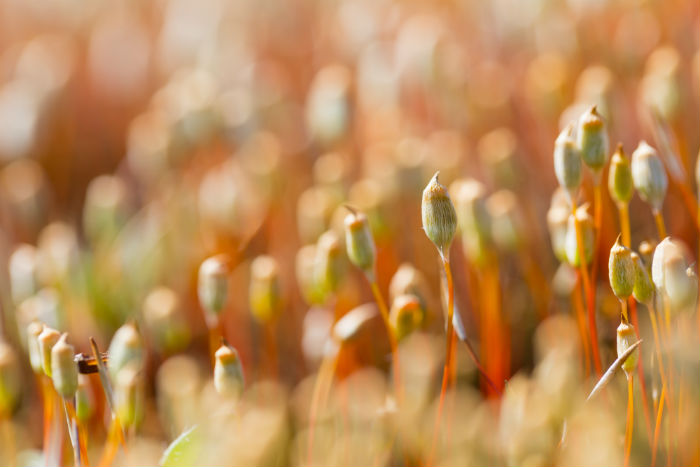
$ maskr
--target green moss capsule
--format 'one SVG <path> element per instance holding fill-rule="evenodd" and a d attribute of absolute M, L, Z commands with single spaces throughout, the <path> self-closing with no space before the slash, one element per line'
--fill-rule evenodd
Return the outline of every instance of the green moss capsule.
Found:
<path fill-rule="evenodd" d="M 400 340 L 417 330 L 421 328 L 425 320 L 426 313 L 421 303 L 419 298 L 414 295 L 404 294 L 395 298 L 392 304 L 390 314 L 390 323 L 398 340 Z"/>
<path fill-rule="evenodd" d="M 624 301 L 633 293 L 636 275 L 634 262 L 632 258 L 631 250 L 620 243 L 620 236 L 619 236 L 610 251 L 608 267 L 609 269 L 609 281 L 612 289 L 617 298 Z"/>
<path fill-rule="evenodd" d="M 555 174 L 560 186 L 568 193 L 570 198 L 574 199 L 577 191 L 581 185 L 583 176 L 581 155 L 578 147 L 573 137 L 573 123 L 564 128 L 555 141 L 553 156 Z"/>
<path fill-rule="evenodd" d="M 216 255 L 205 260 L 201 265 L 198 272 L 198 296 L 200 305 L 205 312 L 205 316 L 207 320 L 207 324 L 211 326 L 218 320 L 218 316 L 223 310 L 228 294 L 228 277 L 229 273 L 228 258 L 226 255 Z"/>
<path fill-rule="evenodd" d="M 635 271 L 635 281 L 633 289 L 633 295 L 636 301 L 643 304 L 648 305 L 652 302 L 654 296 L 655 290 L 647 269 L 641 259 L 636 253 L 632 252 L 631 256 L 634 263 Z"/>
<path fill-rule="evenodd" d="M 634 193 L 634 185 L 632 177 L 632 173 L 630 163 L 624 152 L 621 143 L 612 157 L 608 177 L 608 187 L 611 198 L 618 204 L 626 204 L 630 202 Z"/>
<path fill-rule="evenodd" d="M 327 231 L 320 236 L 315 249 L 314 274 L 314 281 L 320 289 L 321 294 L 325 297 L 336 292 L 338 287 L 342 280 L 345 270 L 340 240 L 334 231 Z"/>
<path fill-rule="evenodd" d="M 110 343 L 109 350 L 110 360 L 108 369 L 111 377 L 115 380 L 119 372 L 125 367 L 130 364 L 139 369 L 143 366 L 144 356 L 143 343 L 140 334 L 133 323 L 126 323 L 116 331 Z"/>
<path fill-rule="evenodd" d="M 60 333 L 54 329 L 44 326 L 44 327 L 41 333 L 38 337 L 39 347 L 42 358 L 42 369 L 47 376 L 52 377 L 51 358 L 51 351 L 53 347 L 58 341 L 60 337 Z"/>
<path fill-rule="evenodd" d="M 263 255 L 256 258 L 251 265 L 251 276 L 249 290 L 249 299 L 251 312 L 256 320 L 262 323 L 267 323 L 277 318 L 282 307 L 281 287 L 279 276 L 279 268 L 276 261 L 272 257 Z"/>
<path fill-rule="evenodd" d="M 232 398 L 238 398 L 242 392 L 245 384 L 243 369 L 237 350 L 229 345 L 222 343 L 221 347 L 215 353 L 214 383 L 217 391 L 221 396 Z"/>
<path fill-rule="evenodd" d="M 668 179 L 664 166 L 655 149 L 650 146 L 646 142 L 642 141 L 633 153 L 631 164 L 632 175 L 634 186 L 639 193 L 641 198 L 651 206 L 653 210 L 658 211 L 661 209 L 666 195 L 668 184 Z"/>
<path fill-rule="evenodd" d="M 454 206 L 446 188 L 438 181 L 439 172 L 436 172 L 424 190 L 422 198 L 422 219 L 423 229 L 428 237 L 435 245 L 443 257 L 447 256 L 449 248 L 452 242 L 457 229 L 457 215 Z"/>
<path fill-rule="evenodd" d="M 68 333 L 64 333 L 52 348 L 51 353 L 51 360 L 52 378 L 53 384 L 58 394 L 67 399 L 73 397 L 77 391 L 78 383 L 78 373 L 77 366 L 74 360 L 75 355 L 75 351 L 74 347 L 66 342 Z"/>
<path fill-rule="evenodd" d="M 630 347 L 637 341 L 637 339 L 634 328 L 631 324 L 622 322 L 617 329 L 617 352 L 618 358 Z M 625 361 L 622 366 L 622 367 L 626 374 L 629 374 L 635 370 L 638 361 L 639 355 L 637 348 Z"/>
<path fill-rule="evenodd" d="M 609 146 L 607 130 L 603 119 L 597 111 L 594 105 L 582 115 L 578 121 L 577 138 L 577 144 L 583 161 L 598 177 L 607 162 Z"/>
<path fill-rule="evenodd" d="M 369 227 L 367 217 L 361 212 L 353 211 L 345 217 L 344 225 L 345 227 L 345 239 L 347 254 L 350 261 L 368 275 L 373 276 L 375 263 L 375 247 Z"/>

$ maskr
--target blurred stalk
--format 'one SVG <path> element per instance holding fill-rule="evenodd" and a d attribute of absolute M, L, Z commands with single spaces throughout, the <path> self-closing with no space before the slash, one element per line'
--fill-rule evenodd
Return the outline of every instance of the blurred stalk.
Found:
<path fill-rule="evenodd" d="M 397 400 L 400 404 L 403 397 L 403 393 L 401 385 L 400 368 L 400 363 L 398 353 L 398 348 L 396 336 L 390 322 L 388 309 L 379 289 L 378 282 L 373 278 L 367 277 L 384 323 L 387 331 L 391 348 L 394 385 L 394 390 L 397 396 Z"/>
<path fill-rule="evenodd" d="M 571 298 L 572 305 L 575 310 L 576 319 L 583 347 L 584 348 L 583 363 L 584 374 L 587 379 L 591 372 L 591 357 L 590 342 L 586 325 L 583 299 L 579 285 L 580 281 L 580 272 L 577 272 L 577 277 L 575 285 L 572 291 Z"/>
<path fill-rule="evenodd" d="M 650 444 L 651 444 L 653 435 L 651 429 L 651 415 L 647 403 L 647 389 L 644 375 L 643 358 L 639 358 L 637 365 L 638 371 L 640 376 L 639 381 L 642 398 L 642 404 L 645 420 L 645 424 Z M 627 248 L 631 248 L 631 239 L 629 213 L 629 202 L 617 202 L 619 217 L 622 244 Z M 637 339 L 640 340 L 637 310 L 637 303 L 633 297 L 629 297 L 628 304 L 629 314 Z"/>
<path fill-rule="evenodd" d="M 15 429 L 10 415 L 0 417 L 0 424 L 4 448 L 6 455 L 6 460 L 10 466 L 17 465 L 16 460 L 17 449 Z"/>
<path fill-rule="evenodd" d="M 633 373 L 631 372 L 627 374 L 628 390 L 628 395 L 627 416 L 625 436 L 624 467 L 629 467 L 629 462 L 631 451 L 634 417 L 634 405 L 633 398 L 634 394 Z"/>
<path fill-rule="evenodd" d="M 441 388 L 435 421 L 431 446 L 427 464 L 432 464 L 435 452 L 445 398 L 446 393 L 450 383 L 455 350 L 454 346 L 455 332 L 453 324 L 454 310 L 454 291 L 452 275 L 449 260 L 446 255 L 440 255 L 442 261 L 446 279 L 448 299 L 448 304 L 446 352 Z"/>
<path fill-rule="evenodd" d="M 576 203 L 572 200 L 572 214 L 574 218 L 574 222 L 578 252 L 580 260 L 580 271 L 584 292 L 586 296 L 589 327 L 593 360 L 597 375 L 601 377 L 603 373 L 601 360 L 598 345 L 597 329 L 595 311 L 595 297 L 593 293 L 591 284 L 586 265 L 583 238 L 580 223 L 576 214 Z"/>
<path fill-rule="evenodd" d="M 659 236 L 659 240 L 663 240 L 667 235 L 665 223 L 661 211 L 657 209 L 653 210 L 653 214 Z"/>

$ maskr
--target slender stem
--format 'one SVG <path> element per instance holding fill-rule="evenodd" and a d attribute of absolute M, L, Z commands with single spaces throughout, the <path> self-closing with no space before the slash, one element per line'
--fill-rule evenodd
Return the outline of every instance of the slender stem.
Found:
<path fill-rule="evenodd" d="M 665 223 L 661 211 L 654 209 L 653 214 L 655 221 L 660 240 L 663 240 L 667 235 Z"/>
<path fill-rule="evenodd" d="M 448 297 L 448 305 L 446 338 L 446 354 L 443 374 L 441 388 L 435 422 L 430 452 L 427 465 L 432 464 L 432 460 L 435 452 L 445 398 L 446 393 L 449 385 L 453 357 L 452 352 L 455 335 L 453 324 L 454 308 L 454 296 L 453 283 L 449 259 L 443 255 L 441 255 L 447 281 Z"/>
<path fill-rule="evenodd" d="M 325 354 L 321 363 L 318 374 L 315 381 L 311 402 L 309 420 L 309 427 L 307 453 L 308 465 L 313 465 L 313 458 L 314 436 L 318 412 L 322 404 L 321 402 L 325 397 L 326 388 L 330 389 L 330 383 L 326 383 L 326 381 L 332 382 L 333 374 L 338 361 L 339 352 L 332 354 Z"/>
<path fill-rule="evenodd" d="M 89 463 L 87 444 L 88 446 L 88 434 L 85 426 L 83 422 L 79 418 L 75 417 L 78 432 L 79 444 L 82 453 L 80 453 L 83 466 L 88 467 L 90 466 L 90 461 Z"/>
<path fill-rule="evenodd" d="M 370 281 L 371 288 L 379 309 L 387 331 L 392 355 L 392 367 L 395 390 L 397 397 L 397 401 L 400 405 L 403 395 L 400 372 L 400 362 L 398 352 L 398 346 L 396 336 L 389 320 L 389 311 L 379 289 L 376 279 Z"/>
<path fill-rule="evenodd" d="M 650 446 L 652 441 L 651 414 L 647 403 L 648 399 L 648 394 L 645 379 L 645 372 L 642 358 L 640 352 L 640 358 L 638 358 L 637 369 L 639 376 L 639 383 L 641 394 L 641 403 L 643 411 L 645 426 Z M 634 298 L 630 297 L 628 301 L 630 319 L 632 323 L 637 339 L 640 340 L 639 329 L 639 325 L 637 313 L 637 304 Z"/>
<path fill-rule="evenodd" d="M 51 430 L 54 406 L 50 384 L 46 376 L 42 374 L 37 374 L 37 378 L 41 389 L 43 402 L 43 446 L 45 465 L 48 467 L 49 463 L 51 436 Z"/>
<path fill-rule="evenodd" d="M 629 248 L 631 247 L 631 236 L 629 214 L 629 203 L 618 203 L 618 208 L 621 231 L 623 245 Z"/>
<path fill-rule="evenodd" d="M 633 386 L 633 373 L 629 372 L 627 376 L 628 384 L 628 394 L 627 417 L 627 421 L 625 437 L 624 467 L 629 467 L 629 462 L 631 450 L 634 416 L 634 408 L 633 397 L 634 393 Z"/>
<path fill-rule="evenodd" d="M 68 431 L 71 444 L 73 451 L 74 462 L 76 466 L 81 466 L 81 452 L 73 418 L 71 416 L 67 407 L 68 403 L 66 399 L 62 397 L 62 402 Z"/>
<path fill-rule="evenodd" d="M 221 344 L 221 339 L 223 336 L 223 324 L 221 319 L 218 315 L 208 328 L 209 334 L 209 350 L 210 362 L 213 369 L 215 365 L 215 354 Z"/>
<path fill-rule="evenodd" d="M 649 311 L 650 320 L 654 337 L 655 345 L 655 349 L 656 355 L 659 365 L 659 372 L 661 377 L 662 383 L 662 387 L 668 387 L 665 368 L 661 350 L 661 343 L 658 322 L 657 324 L 656 314 L 652 308 Z"/>
<path fill-rule="evenodd" d="M 461 342 L 463 342 L 472 360 L 480 374 L 484 379 L 487 384 L 499 397 L 502 396 L 502 392 L 494 383 L 488 375 L 483 367 L 479 361 L 469 341 L 465 339 Z"/>
<path fill-rule="evenodd" d="M 583 301 L 579 285 L 580 279 L 580 272 L 577 275 L 577 281 L 572 293 L 571 299 L 575 310 L 576 318 L 584 351 L 584 360 L 583 364 L 585 377 L 589 377 L 591 371 L 590 364 L 591 355 L 590 342 L 586 325 Z"/>
<path fill-rule="evenodd" d="M 482 311 L 485 315 L 486 333 L 481 335 L 483 351 L 482 355 L 489 356 L 485 362 L 486 371 L 496 382 L 497 387 L 503 389 L 503 383 L 509 374 L 510 354 L 510 341 L 506 334 L 507 330 L 502 316 L 500 300 L 501 296 L 499 278 L 499 264 L 495 255 L 488 254 L 483 270 L 483 281 L 481 289 L 482 299 Z"/>
<path fill-rule="evenodd" d="M 662 389 L 660 398 L 658 408 L 655 425 L 653 441 L 652 448 L 652 452 L 651 465 L 654 466 L 655 464 L 657 452 L 660 429 L 664 406 L 666 393 L 666 386 L 662 384 Z"/>
<path fill-rule="evenodd" d="M 580 266 L 583 287 L 586 295 L 589 328 L 594 365 L 598 376 L 602 376 L 603 373 L 601 360 L 598 347 L 597 327 L 595 313 L 595 298 L 593 294 L 589 277 L 585 261 L 585 254 L 583 241 L 583 237 L 580 224 L 576 215 L 576 205 L 572 201 L 572 213 L 574 217 L 574 222 Z"/>
<path fill-rule="evenodd" d="M 117 418 L 113 417 L 108 431 L 107 440 L 102 452 L 102 455 L 98 465 L 102 467 L 109 467 L 117 453 L 120 442 L 121 432 L 121 427 Z"/>

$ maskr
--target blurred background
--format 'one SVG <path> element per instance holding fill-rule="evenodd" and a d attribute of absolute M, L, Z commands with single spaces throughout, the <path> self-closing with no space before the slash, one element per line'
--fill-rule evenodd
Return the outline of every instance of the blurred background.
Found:
<path fill-rule="evenodd" d="M 391 306 L 397 269 L 408 262 L 421 274 L 426 318 L 414 355 L 424 355 L 425 377 L 439 378 L 443 330 L 438 256 L 421 229 L 421 192 L 436 170 L 445 186 L 464 176 L 478 180 L 493 224 L 487 237 L 455 243 L 452 252 L 458 314 L 483 361 L 497 354 L 488 366 L 504 379 L 533 369 L 539 357 L 534 338 L 538 323 L 550 315 L 572 316 L 571 277 L 561 272 L 550 242 L 546 217 L 556 182 L 552 161 L 553 142 L 562 128 L 594 104 L 606 121 L 612 150 L 620 141 L 629 155 L 642 139 L 657 147 L 673 180 L 691 180 L 700 143 L 700 3 L 696 0 L 508 0 L 416 1 L 364 0 L 158 0 L 152 1 L 0 0 L 0 263 L 3 336 L 24 356 L 27 324 L 35 318 L 66 332 L 78 352 L 89 352 L 89 335 L 106 348 L 115 330 L 129 320 L 137 322 L 149 354 L 145 371 L 147 408 L 141 433 L 150 441 L 140 459 L 147 465 L 157 460 L 164 445 L 197 417 L 192 412 L 175 422 L 163 416 L 160 368 L 172 358 L 188 358 L 176 375 L 192 370 L 197 395 L 211 374 L 206 321 L 197 299 L 197 271 L 203 259 L 222 252 L 232 258 L 228 297 L 222 316 L 223 335 L 239 351 L 248 384 L 271 379 L 281 384 L 258 392 L 293 407 L 306 397 L 333 322 L 373 297 L 361 273 L 344 260 L 342 279 L 330 299 L 310 279 L 319 236 L 330 229 L 343 239 L 344 202 L 367 213 L 376 244 L 379 287 Z M 607 257 L 618 231 L 616 207 L 605 193 L 599 257 L 599 333 L 605 362 L 613 361 L 619 306 L 607 283 Z M 273 258 L 279 273 L 280 313 L 269 327 L 250 315 L 251 260 L 263 254 Z M 369 365 L 387 371 L 381 321 L 352 357 L 338 364 L 341 378 Z M 684 208 L 683 193 L 672 183 L 663 209 L 670 232 L 696 249 L 696 223 Z M 25 447 L 40 446 L 38 397 L 22 357 L 23 379 L 29 388 L 16 418 Z M 632 245 L 656 236 L 651 211 L 636 197 L 631 204 Z M 474 407 L 487 392 L 461 346 L 459 379 L 471 390 L 463 407 Z M 499 309 L 504 349 L 490 353 L 479 315 L 481 309 Z M 488 443 L 471 457 L 444 454 L 456 462 L 523 461 L 518 452 L 509 457 Z M 352 458 L 318 455 L 326 461 L 384 464 L 392 457 Z M 384 387 L 379 375 L 360 373 L 359 387 Z M 306 426 L 298 406 L 288 426 Z M 283 449 L 282 463 L 306 464 Z M 586 179 L 581 200 L 591 199 L 591 179 Z M 427 385 L 425 400 L 431 401 L 436 388 Z M 454 442 L 478 436 L 465 430 Z M 583 459 L 585 448 L 566 459 Z"/>

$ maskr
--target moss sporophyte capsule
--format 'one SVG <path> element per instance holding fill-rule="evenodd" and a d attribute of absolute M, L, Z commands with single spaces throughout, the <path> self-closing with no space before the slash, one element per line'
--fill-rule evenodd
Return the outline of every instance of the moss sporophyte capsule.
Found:
<path fill-rule="evenodd" d="M 435 245 L 443 257 L 446 257 L 448 251 L 457 229 L 457 215 L 454 206 L 446 189 L 438 180 L 439 172 L 436 172 L 426 187 L 423 192 L 421 209 L 423 229 L 428 237 Z"/>

